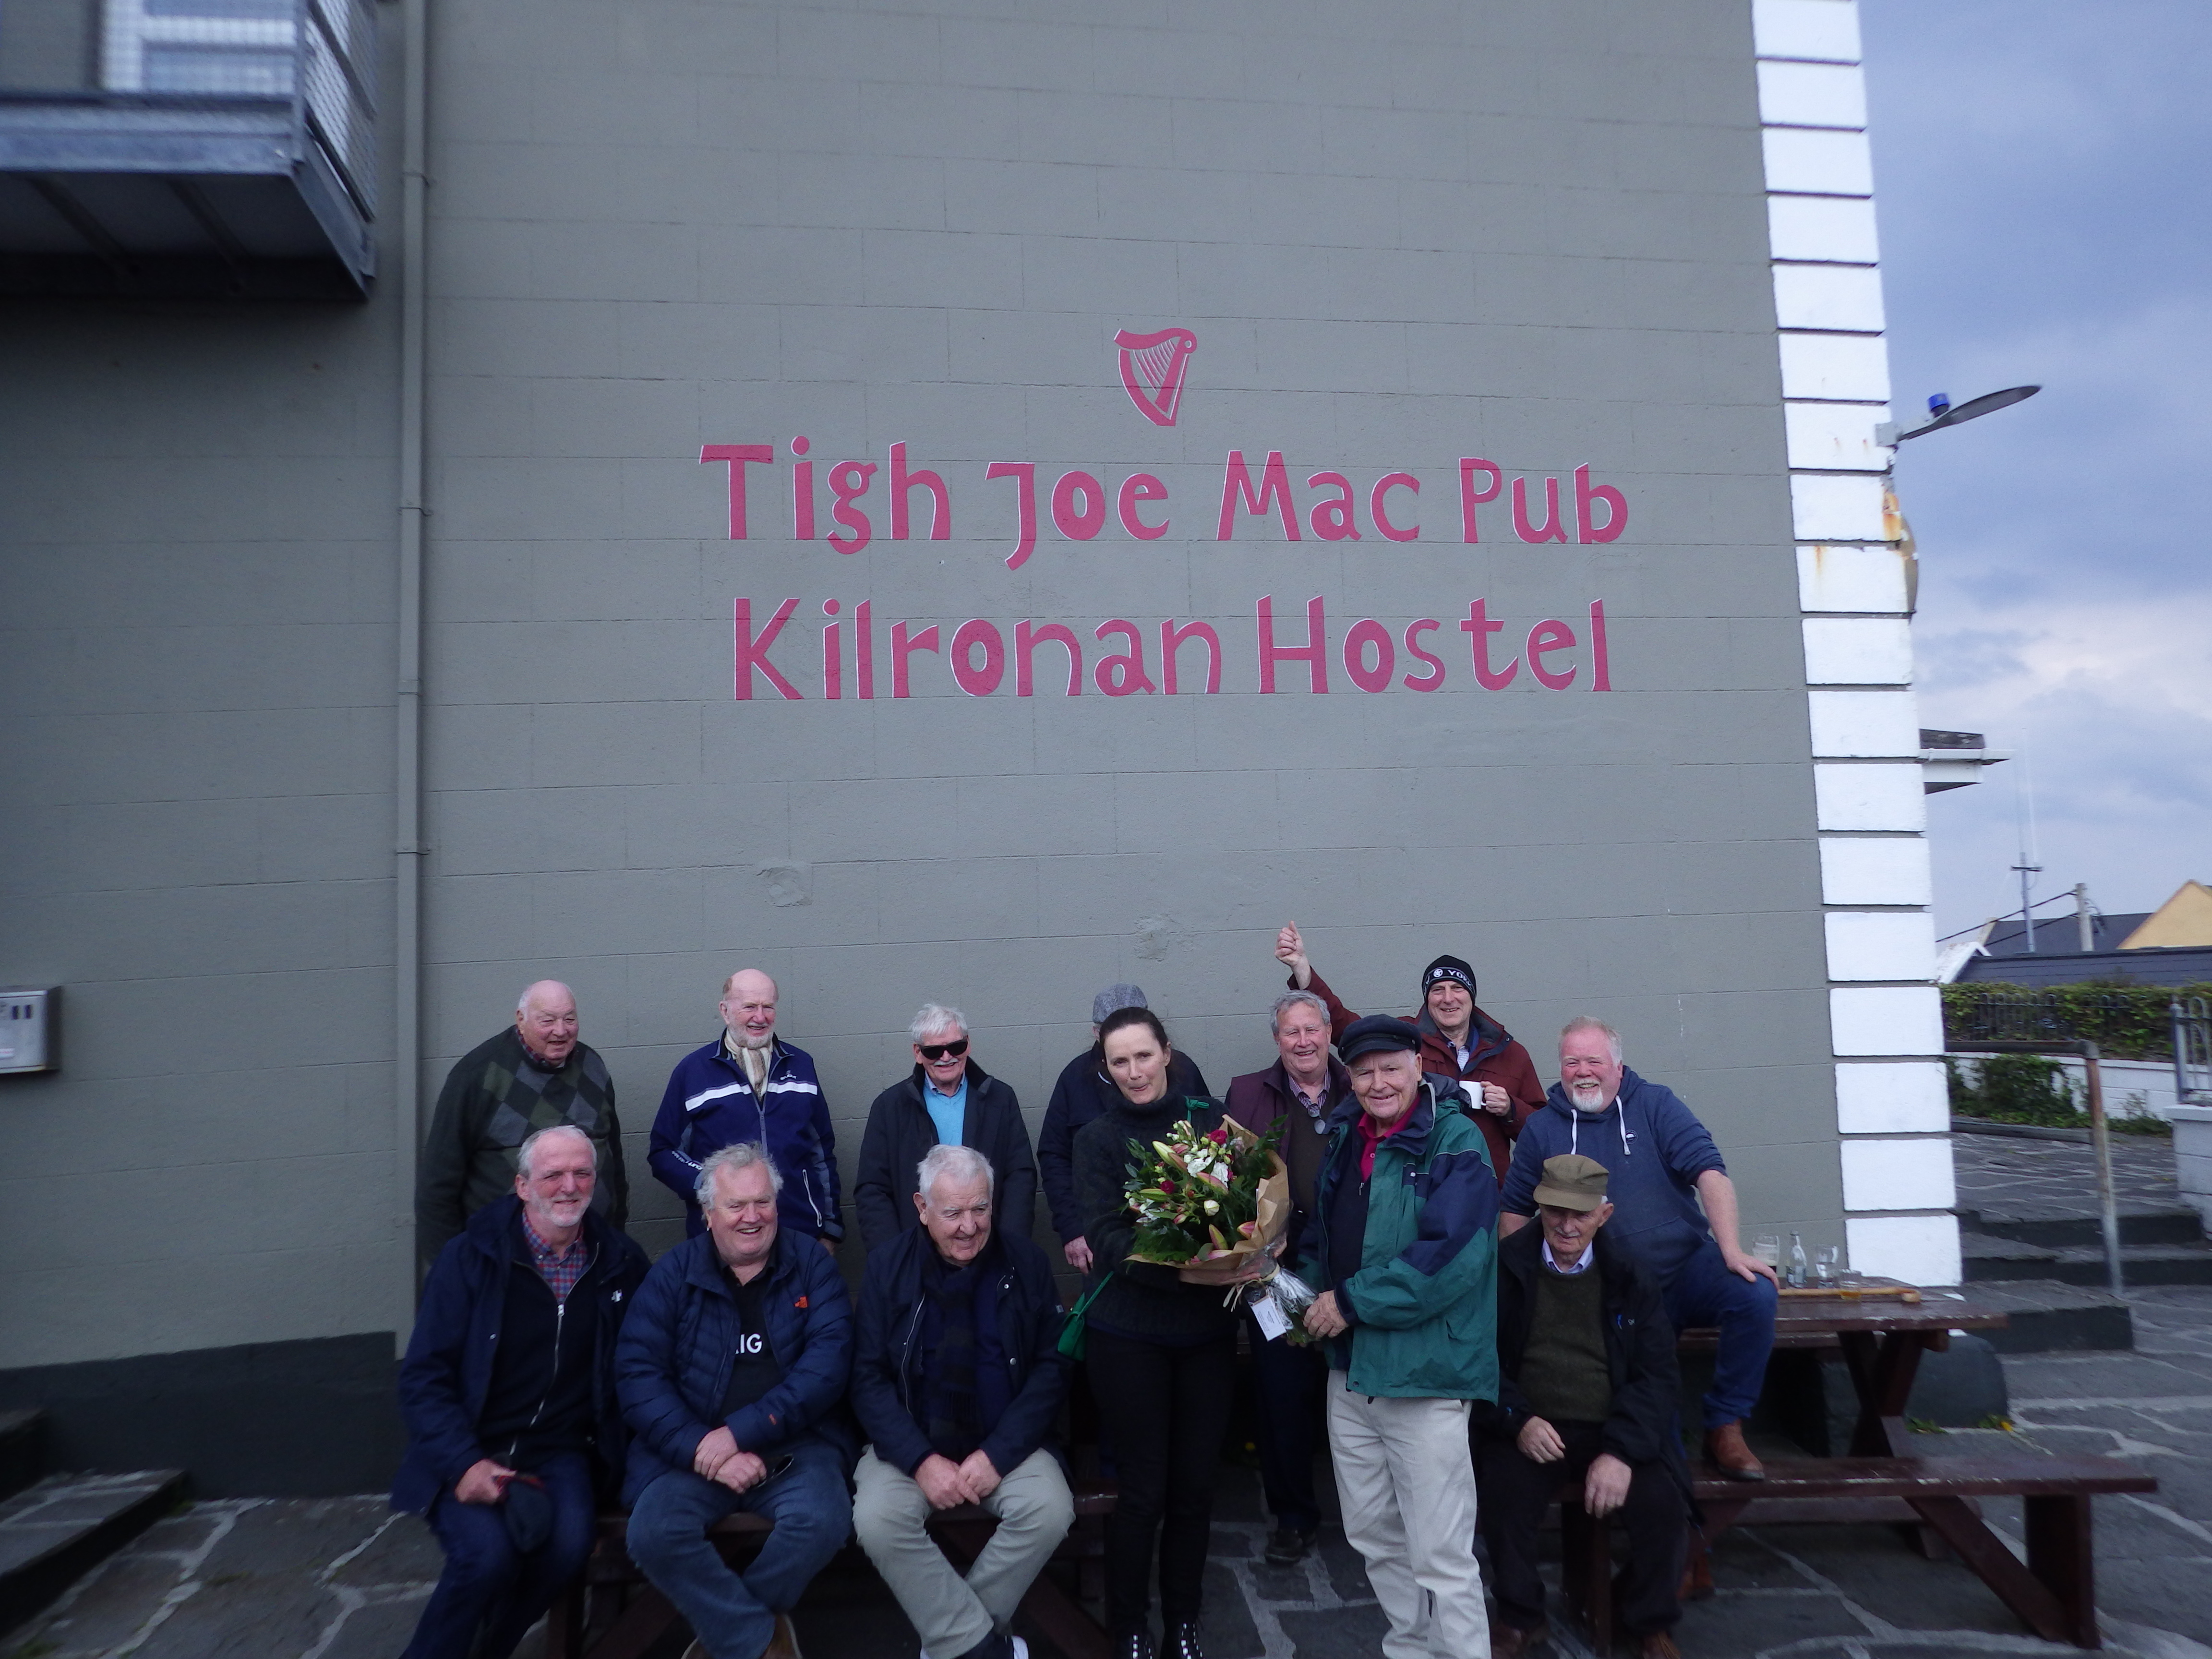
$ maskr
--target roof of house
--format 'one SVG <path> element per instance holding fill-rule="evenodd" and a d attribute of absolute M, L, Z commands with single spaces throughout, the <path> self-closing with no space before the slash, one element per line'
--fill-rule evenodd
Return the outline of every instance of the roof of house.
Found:
<path fill-rule="evenodd" d="M 2038 987 L 2069 984 L 2094 980 L 2128 981 L 2141 984 L 2166 986 L 2212 982 L 2212 947 L 2116 950 L 2091 952 L 2041 951 L 2033 954 L 2020 952 L 1999 956 L 1975 955 L 1961 966 L 1954 983 L 2008 982 Z M 2064 921 L 2066 943 L 2072 943 L 2072 919 Z M 2045 942 L 2048 930 L 2039 923 L 2038 945 Z"/>
<path fill-rule="evenodd" d="M 2186 881 L 2120 944 L 2119 949 L 2132 951 L 2151 948 L 2212 947 L 2212 891 L 2197 881 Z"/>
<path fill-rule="evenodd" d="M 2035 939 L 2038 954 L 2079 953 L 2078 921 L 2073 914 L 2039 915 L 2036 920 Z M 2150 912 L 2111 915 L 2092 915 L 2093 950 L 2102 952 L 2118 950 L 2121 941 L 2144 922 Z M 2027 951 L 2026 930 L 2019 917 L 1995 922 L 1981 948 L 1988 956 L 2009 957 Z"/>

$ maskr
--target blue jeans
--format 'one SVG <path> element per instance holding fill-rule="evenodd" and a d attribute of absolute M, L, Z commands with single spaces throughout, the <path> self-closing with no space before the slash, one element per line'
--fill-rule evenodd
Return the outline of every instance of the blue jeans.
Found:
<path fill-rule="evenodd" d="M 714 1659 L 758 1659 L 774 1635 L 774 1614 L 793 1607 L 812 1578 L 843 1547 L 851 1529 L 851 1505 L 839 1454 L 824 1442 L 809 1442 L 795 1449 L 796 1462 L 782 1475 L 741 1493 L 687 1470 L 671 1471 L 653 1480 L 637 1498 L 628 1527 L 628 1552 L 652 1583 L 678 1608 Z M 704 1533 L 714 1523 L 739 1510 L 768 1517 L 775 1525 L 757 1557 L 742 1573 L 727 1566 Z"/>
<path fill-rule="evenodd" d="M 1778 1299 L 1775 1285 L 1762 1276 L 1747 1282 L 1725 1267 L 1717 1244 L 1710 1238 L 1680 1266 L 1666 1286 L 1664 1297 L 1668 1316 L 1677 1331 L 1691 1328 L 1718 1328 L 1718 1340 L 1712 1386 L 1704 1397 L 1704 1426 L 1708 1429 L 1749 1418 L 1762 1389 L 1767 1361 L 1773 1345 Z"/>
<path fill-rule="evenodd" d="M 594 1543 L 596 1511 L 590 1460 L 581 1454 L 552 1455 L 536 1470 L 553 1502 L 554 1520 L 546 1544 L 531 1555 L 519 1554 L 509 1540 L 503 1506 L 462 1504 L 449 1489 L 434 1500 L 427 1518 L 446 1552 L 447 1563 L 403 1659 L 507 1659 L 531 1626 L 545 1613 L 556 1593 L 579 1573 Z"/>

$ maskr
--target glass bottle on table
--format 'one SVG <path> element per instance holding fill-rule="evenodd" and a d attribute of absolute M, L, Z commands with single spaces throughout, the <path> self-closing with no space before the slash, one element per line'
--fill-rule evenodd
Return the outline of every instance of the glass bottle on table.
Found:
<path fill-rule="evenodd" d="M 1792 1231 L 1788 1260 L 1787 1283 L 1791 1288 L 1803 1289 L 1808 1282 L 1808 1259 L 1800 1234 Z"/>

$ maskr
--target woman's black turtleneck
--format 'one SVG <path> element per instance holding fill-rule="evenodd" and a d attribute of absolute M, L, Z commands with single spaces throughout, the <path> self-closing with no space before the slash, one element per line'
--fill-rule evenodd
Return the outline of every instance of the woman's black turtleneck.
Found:
<path fill-rule="evenodd" d="M 1088 1310 L 1088 1322 L 1116 1335 L 1170 1346 L 1194 1346 L 1217 1338 L 1233 1326 L 1236 1312 L 1224 1307 L 1223 1288 L 1184 1284 L 1175 1268 L 1127 1261 L 1136 1228 L 1127 1206 L 1130 1140 L 1144 1145 L 1164 1138 L 1170 1126 L 1186 1118 L 1209 1132 L 1224 1115 L 1218 1101 L 1169 1094 L 1158 1101 L 1138 1107 L 1122 1098 L 1078 1132 L 1073 1145 L 1074 1186 L 1097 1272 L 1113 1267 L 1113 1277 Z"/>

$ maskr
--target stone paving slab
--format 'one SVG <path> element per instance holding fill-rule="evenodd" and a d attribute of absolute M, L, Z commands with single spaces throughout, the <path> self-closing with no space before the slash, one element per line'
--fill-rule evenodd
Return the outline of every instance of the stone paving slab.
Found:
<path fill-rule="evenodd" d="M 1957 1208 L 2015 1220 L 2067 1218 L 2096 1215 L 2096 1168 L 2093 1149 L 2085 1142 L 2031 1140 L 1960 1132 L 1952 1137 Z M 2144 1215 L 2187 1210 L 2177 1185 L 2172 1139 L 2165 1136 L 2112 1135 L 2116 1206 L 2121 1215 Z"/>
<path fill-rule="evenodd" d="M 41 1620 L 0 1641 L 0 1659 L 392 1659 L 403 1647 L 440 1565 L 436 1542 L 417 1519 L 388 1516 L 379 1497 L 302 1502 L 234 1500 L 203 1504 L 159 1524 L 77 1585 Z M 2124 1659 L 2212 1659 L 2212 1287 L 2167 1286 L 2137 1297 L 2137 1352 L 2007 1356 L 2014 1430 L 1958 1431 L 1917 1437 L 1914 1450 L 1930 1456 L 1965 1455 L 1996 1444 L 2051 1452 L 2098 1451 L 2137 1462 L 2160 1478 L 2159 1493 L 2095 1499 L 2100 1606 L 2109 1653 Z M 2053 1656 L 2069 1651 L 2030 1638 L 1963 1565 L 1921 1559 L 1887 1527 L 1765 1527 L 1732 1530 L 1717 1551 L 1717 1596 L 1687 1609 L 1680 1639 L 1690 1659 L 1935 1659 L 1963 1654 Z M 1235 1468 L 1224 1473 L 1207 1581 L 1209 1649 L 1214 1659 L 1363 1659 L 1377 1654 L 1382 1626 L 1356 1554 L 1330 1529 L 1316 1557 L 1293 1569 L 1270 1568 L 1259 1558 L 1267 1525 L 1253 1473 Z M 809 1659 L 914 1659 L 916 1640 L 878 1580 L 849 1559 L 819 1579 L 797 1617 Z M 2018 1503 L 1988 1504 L 1990 1524 L 2021 1548 Z M 1595 1659 L 1571 1632 L 1559 1632 L 1552 1650 L 1562 1659 Z M 651 1659 L 678 1659 L 684 1643 L 679 1631 Z M 520 1659 L 539 1659 L 534 1636 Z"/>

